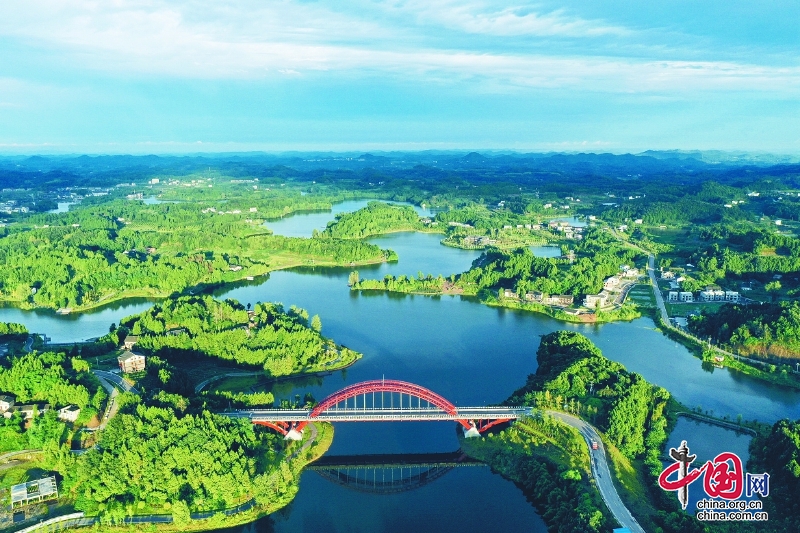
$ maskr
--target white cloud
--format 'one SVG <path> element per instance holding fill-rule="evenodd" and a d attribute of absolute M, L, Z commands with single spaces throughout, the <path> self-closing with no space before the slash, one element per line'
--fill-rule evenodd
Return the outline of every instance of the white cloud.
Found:
<path fill-rule="evenodd" d="M 434 24 L 465 32 L 498 35 L 623 35 L 626 29 L 568 16 L 562 12 L 539 14 L 519 8 L 495 9 L 481 3 L 456 3 L 449 0 L 409 1 L 377 5 L 369 3 L 346 14 L 317 3 L 303 4 L 287 0 L 264 3 L 255 1 L 221 2 L 142 0 L 97 1 L 93 0 L 29 0 L 23 3 L 0 5 L 0 35 L 21 41 L 53 57 L 65 56 L 72 65 L 119 74 L 198 78 L 249 78 L 332 75 L 390 76 L 436 83 L 462 83 L 469 80 L 489 91 L 505 91 L 531 87 L 570 87 L 613 92 L 641 92 L 713 90 L 755 90 L 796 93 L 800 87 L 800 68 L 782 68 L 714 61 L 660 61 L 593 55 L 589 46 L 583 56 L 532 54 L 509 48 L 507 53 L 491 49 L 451 49 L 433 45 L 422 36 L 430 31 L 388 22 L 374 13 L 376 9 L 393 16 L 414 16 L 417 25 Z"/>
<path fill-rule="evenodd" d="M 628 35 L 632 31 L 623 27 L 610 25 L 602 21 L 590 20 L 568 15 L 564 10 L 559 10 L 543 13 L 530 6 L 519 6 L 509 7 L 505 1 L 496 6 L 497 2 L 454 0 L 406 0 L 389 3 L 393 11 L 413 14 L 418 24 L 426 25 L 435 24 L 473 34 L 483 34 L 501 36 L 548 36 L 591 37 L 605 35 Z"/>

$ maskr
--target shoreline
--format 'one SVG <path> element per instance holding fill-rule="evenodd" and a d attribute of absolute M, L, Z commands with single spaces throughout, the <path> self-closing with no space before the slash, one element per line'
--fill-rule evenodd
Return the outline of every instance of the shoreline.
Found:
<path fill-rule="evenodd" d="M 637 314 L 635 316 L 615 317 L 608 317 L 608 314 L 621 310 L 622 308 L 604 312 L 599 316 L 595 313 L 583 313 L 574 315 L 564 312 L 562 308 L 533 303 L 525 303 L 521 302 L 517 305 L 511 305 L 487 299 L 481 299 L 479 295 L 469 293 L 449 291 L 426 292 L 420 291 L 400 291 L 383 288 L 356 288 L 351 287 L 350 291 L 370 291 L 427 296 L 463 296 L 475 298 L 480 304 L 498 308 L 513 309 L 541 314 L 560 321 L 568 323 L 608 323 L 634 320 L 643 316 L 642 312 L 632 308 L 626 308 Z M 579 317 L 594 317 L 594 319 L 584 320 Z"/>
<path fill-rule="evenodd" d="M 731 371 L 740 373 L 770 384 L 794 390 L 800 390 L 800 378 L 780 379 L 781 374 L 764 371 L 749 363 L 732 359 L 728 354 L 723 352 L 723 360 L 720 368 L 727 368 Z M 652 316 L 654 324 L 663 335 L 679 343 L 686 348 L 703 363 L 713 363 L 703 356 L 704 346 L 693 338 L 670 326 L 665 326 L 658 316 Z M 760 365 L 769 365 L 773 363 L 765 361 Z M 786 376 L 797 374 L 793 372 Z"/>
<path fill-rule="evenodd" d="M 75 315 L 90 312 L 104 307 L 134 299 L 141 299 L 157 301 L 166 299 L 175 294 L 192 296 L 230 284 L 248 281 L 248 277 L 256 278 L 265 276 L 272 272 L 294 268 L 311 266 L 318 267 L 337 267 L 346 268 L 360 266 L 380 264 L 388 261 L 383 257 L 378 259 L 347 263 L 325 262 L 314 262 L 310 264 L 306 262 L 295 262 L 255 273 L 249 272 L 245 275 L 236 279 L 210 283 L 202 282 L 185 288 L 180 291 L 174 291 L 167 293 L 146 291 L 141 289 L 119 293 L 100 301 L 90 304 L 71 308 L 69 313 L 59 313 L 57 308 L 45 306 L 27 305 L 23 302 L 16 300 L 10 300 L 0 296 L 0 307 L 9 307 L 27 311 L 44 311 L 63 316 Z"/>

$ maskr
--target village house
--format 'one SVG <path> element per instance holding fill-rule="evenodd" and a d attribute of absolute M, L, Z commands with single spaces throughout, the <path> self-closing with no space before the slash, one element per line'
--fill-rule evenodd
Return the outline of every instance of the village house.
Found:
<path fill-rule="evenodd" d="M 683 291 L 679 293 L 679 298 L 681 302 L 689 303 L 694 301 L 693 292 Z"/>
<path fill-rule="evenodd" d="M 33 418 L 35 413 L 38 414 L 42 414 L 50 409 L 50 404 L 28 404 L 26 405 L 19 405 L 11 407 L 11 408 L 3 413 L 4 417 L 9 419 L 16 413 L 20 413 L 25 421 Z"/>
<path fill-rule="evenodd" d="M 604 290 L 612 290 L 616 289 L 621 281 L 619 277 L 615 276 L 611 276 L 604 281 L 603 286 Z"/>
<path fill-rule="evenodd" d="M 75 423 L 80 413 L 80 408 L 74 405 L 70 405 L 62 408 L 58 410 L 58 418 L 63 421 Z"/>
<path fill-rule="evenodd" d="M 138 342 L 138 336 L 134 335 L 127 335 L 123 341 L 123 347 L 124 349 L 129 351 L 133 349 L 134 345 Z"/>
<path fill-rule="evenodd" d="M 700 301 L 725 301 L 725 292 L 721 290 L 709 289 L 700 292 Z"/>
<path fill-rule="evenodd" d="M 574 301 L 574 297 L 570 295 L 552 295 L 543 299 L 543 303 L 548 305 L 561 306 L 571 306 Z"/>
<path fill-rule="evenodd" d="M 679 300 L 678 293 L 677 291 L 670 291 L 668 294 L 668 299 L 666 299 L 670 302 L 676 302 Z"/>
<path fill-rule="evenodd" d="M 624 277 L 629 278 L 638 278 L 640 274 L 639 269 L 635 268 L 628 268 L 624 273 Z"/>
<path fill-rule="evenodd" d="M 665 271 L 661 273 L 661 279 L 666 280 L 671 280 L 675 278 L 675 273 L 671 271 Z"/>
<path fill-rule="evenodd" d="M 544 295 L 542 292 L 536 291 L 526 292 L 525 298 L 527 301 L 536 302 L 542 302 Z"/>
<path fill-rule="evenodd" d="M 740 298 L 739 292 L 735 291 L 725 291 L 725 301 L 734 302 L 739 302 Z"/>
<path fill-rule="evenodd" d="M 126 351 L 118 357 L 118 363 L 121 372 L 128 373 L 140 371 L 145 369 L 145 356 L 143 355 L 134 353 L 130 351 Z"/>
<path fill-rule="evenodd" d="M 608 301 L 609 295 L 606 291 L 602 291 L 598 294 L 594 295 L 586 295 L 583 302 L 583 305 L 588 308 L 592 309 L 605 306 Z"/>
<path fill-rule="evenodd" d="M 240 271 L 244 268 L 240 265 L 232 265 L 230 266 L 229 267 L 229 271 L 236 272 Z"/>
<path fill-rule="evenodd" d="M 511 289 L 504 289 L 503 293 L 503 297 L 506 298 L 514 298 L 514 299 L 518 298 L 517 293 Z"/>
<path fill-rule="evenodd" d="M 15 403 L 15 397 L 8 395 L 0 395 L 0 412 L 4 413 L 13 407 Z"/>

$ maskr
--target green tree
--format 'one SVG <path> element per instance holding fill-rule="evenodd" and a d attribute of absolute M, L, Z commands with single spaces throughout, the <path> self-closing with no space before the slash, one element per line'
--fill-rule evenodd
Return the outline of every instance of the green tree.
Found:
<path fill-rule="evenodd" d="M 770 293 L 773 303 L 777 298 L 778 294 L 782 287 L 780 281 L 776 280 L 766 283 L 764 287 L 766 291 Z"/>

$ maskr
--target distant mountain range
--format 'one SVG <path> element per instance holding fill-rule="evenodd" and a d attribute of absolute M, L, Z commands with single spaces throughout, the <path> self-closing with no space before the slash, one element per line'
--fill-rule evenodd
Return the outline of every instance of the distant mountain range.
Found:
<path fill-rule="evenodd" d="M 215 153 L 184 155 L 158 155 L 135 156 L 130 155 L 14 156 L 0 157 L 0 185 L 7 187 L 63 186 L 67 184 L 104 185 L 115 182 L 136 181 L 153 175 L 184 175 L 212 169 L 230 176 L 265 176 L 306 177 L 326 172 L 347 171 L 353 172 L 374 171 L 390 174 L 427 171 L 434 172 L 481 172 L 489 175 L 507 172 L 518 174 L 534 173 L 539 175 L 600 176 L 619 179 L 645 179 L 658 176 L 737 175 L 747 168 L 762 171 L 772 166 L 771 174 L 798 173 L 800 158 L 778 155 L 711 151 L 675 151 L 648 151 L 638 154 L 584 153 L 544 153 L 440 151 L 361 153 L 297 152 L 274 154 L 257 152 L 245 153 Z"/>

